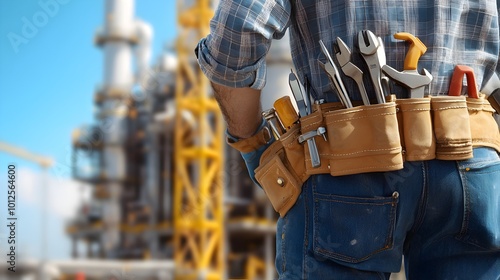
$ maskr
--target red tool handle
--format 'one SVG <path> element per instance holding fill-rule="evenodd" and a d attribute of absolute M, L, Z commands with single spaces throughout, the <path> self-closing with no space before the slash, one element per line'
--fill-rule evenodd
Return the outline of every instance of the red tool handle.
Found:
<path fill-rule="evenodd" d="M 451 81 L 448 96 L 457 96 L 461 95 L 462 88 L 463 84 L 463 76 L 466 75 L 467 79 L 467 83 L 468 97 L 473 98 L 479 98 L 478 90 L 474 73 L 472 68 L 468 66 L 462 65 L 457 65 L 454 70 Z"/>

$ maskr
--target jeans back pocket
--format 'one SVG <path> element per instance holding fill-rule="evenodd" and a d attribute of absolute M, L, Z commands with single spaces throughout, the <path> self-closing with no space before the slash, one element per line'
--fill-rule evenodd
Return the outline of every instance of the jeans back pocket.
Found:
<path fill-rule="evenodd" d="M 499 216 L 500 210 L 500 159 L 498 154 L 494 149 L 488 148 L 476 148 L 474 151 L 474 158 L 466 161 L 462 161 L 458 162 L 462 181 L 464 196 L 464 213 L 461 231 L 457 237 L 460 240 L 486 250 L 491 251 L 500 251 L 500 220 Z"/>
<path fill-rule="evenodd" d="M 380 252 L 393 248 L 393 238 L 399 193 L 395 192 L 391 196 L 383 197 L 372 197 L 368 198 L 341 196 L 329 194 L 323 194 L 315 193 L 314 240 L 313 248 L 315 253 L 329 259 L 342 261 L 352 263 L 358 263 L 363 261 Z"/>

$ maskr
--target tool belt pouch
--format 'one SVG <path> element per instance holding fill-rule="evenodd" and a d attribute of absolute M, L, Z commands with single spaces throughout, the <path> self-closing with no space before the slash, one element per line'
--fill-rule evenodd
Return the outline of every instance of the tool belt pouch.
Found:
<path fill-rule="evenodd" d="M 330 174 L 334 176 L 355 174 L 366 172 L 389 171 L 403 169 L 403 160 L 401 150 L 401 145 L 396 114 L 396 106 L 395 102 L 389 102 L 387 103 L 336 110 L 324 113 L 327 130 L 330 149 Z"/>
<path fill-rule="evenodd" d="M 480 94 L 479 98 L 466 98 L 467 107 L 469 114 L 472 143 L 473 146 L 483 146 L 493 148 L 500 152 L 500 134 L 497 123 L 493 117 L 495 111 L 483 94 Z"/>
<path fill-rule="evenodd" d="M 298 143 L 299 129 L 299 125 L 295 125 L 270 146 L 266 150 L 261 157 L 259 166 L 255 171 L 255 177 L 265 192 L 275 210 L 282 218 L 295 203 L 301 191 L 302 183 L 307 178 L 300 176 L 305 176 L 305 168 L 303 147 Z"/>
<path fill-rule="evenodd" d="M 467 108 L 465 96 L 436 96 L 431 98 L 431 106 L 433 114 L 433 123 L 436 140 L 436 158 L 442 160 L 462 160 L 472 158 L 472 143 L 468 109 Z"/>
<path fill-rule="evenodd" d="M 431 98 L 413 98 L 411 99 L 400 99 L 396 100 L 397 108 L 398 121 L 400 125 L 400 135 L 403 148 L 403 155 L 405 156 L 405 160 L 410 161 L 430 160 L 435 158 L 436 143 L 433 131 L 431 115 Z"/>

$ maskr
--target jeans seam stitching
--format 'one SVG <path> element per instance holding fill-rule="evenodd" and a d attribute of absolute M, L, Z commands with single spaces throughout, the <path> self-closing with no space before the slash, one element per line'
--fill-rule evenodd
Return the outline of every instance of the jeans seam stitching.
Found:
<path fill-rule="evenodd" d="M 392 248 L 394 244 L 393 244 L 395 229 L 395 225 L 397 214 L 397 208 L 399 204 L 399 199 L 395 198 L 393 198 L 393 200 L 391 210 L 391 217 L 389 226 L 388 230 L 389 234 L 387 237 L 385 245 L 387 248 L 388 249 Z M 391 244 L 391 246 L 388 245 Z"/>
<path fill-rule="evenodd" d="M 429 182 L 428 183 L 427 169 L 427 165 L 424 161 L 421 166 L 422 175 L 423 179 L 423 183 L 421 196 L 418 208 L 417 209 L 417 216 L 415 222 L 413 226 L 410 230 L 411 233 L 416 233 L 422 225 L 425 218 L 426 212 L 427 198 L 428 194 L 427 193 Z"/>
<path fill-rule="evenodd" d="M 307 266 L 306 261 L 307 263 L 307 250 L 308 230 L 309 217 L 308 200 L 308 194 L 307 194 L 309 182 L 307 180 L 303 186 L 302 193 L 303 197 L 302 198 L 304 203 L 305 221 L 304 237 L 303 244 L 304 242 L 303 251 L 302 272 L 302 277 L 303 279 L 307 279 L 307 271 L 306 273 Z"/>
<path fill-rule="evenodd" d="M 463 200 L 464 198 L 463 207 L 464 207 L 463 212 L 463 216 L 461 228 L 459 234 L 455 235 L 457 239 L 462 240 L 466 235 L 468 231 L 468 228 L 470 216 L 470 204 L 469 191 L 467 185 L 467 179 L 459 168 L 460 167 L 458 161 L 457 163 L 457 168 L 459 171 L 459 176 L 461 180 L 463 191 Z"/>
<path fill-rule="evenodd" d="M 284 221 L 282 229 L 281 244 L 282 265 L 282 269 L 283 273 L 286 273 L 286 241 L 285 243 L 286 237 L 286 230 L 288 221 L 288 217 L 286 214 L 284 218 L 283 216 Z M 283 238 L 283 235 L 285 235 L 285 238 Z"/>

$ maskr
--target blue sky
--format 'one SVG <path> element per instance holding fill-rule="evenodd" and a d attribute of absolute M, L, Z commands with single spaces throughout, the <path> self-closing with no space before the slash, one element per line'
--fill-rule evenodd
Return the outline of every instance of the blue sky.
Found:
<path fill-rule="evenodd" d="M 97 28 L 103 24 L 104 0 L 68 0 L 66 5 L 59 4 L 59 9 L 35 34 L 26 44 L 19 44 L 17 54 L 8 36 L 10 32 L 23 36 L 23 17 L 33 23 L 33 16 L 44 11 L 37 0 L 8 1 L 2 0 L 0 7 L 0 139 L 27 148 L 32 151 L 52 156 L 57 161 L 65 161 L 70 143 L 71 132 L 76 126 L 93 121 L 93 96 L 96 85 L 102 81 L 102 72 L 103 58 L 101 50 L 93 45 L 93 37 Z M 172 42 L 176 37 L 175 12 L 175 0 L 136 0 L 136 15 L 154 26 L 153 59 L 160 53 L 166 42 Z M 39 0 L 44 3 L 57 0 Z"/>
<path fill-rule="evenodd" d="M 78 191 L 78 185 L 71 182 L 69 170 L 71 141 L 71 133 L 76 127 L 93 122 L 93 97 L 96 85 L 101 84 L 103 59 L 101 50 L 93 45 L 93 40 L 96 29 L 103 24 L 105 0 L 56 0 L 23 0 L 13 1 L 1 0 L 0 5 L 0 140 L 19 146 L 40 154 L 51 156 L 56 162 L 56 168 L 50 171 L 49 188 L 50 203 L 54 206 L 49 210 L 48 226 L 52 249 L 49 253 L 50 258 L 65 258 L 69 253 L 68 243 L 60 241 L 63 230 L 63 220 L 57 214 L 64 211 L 64 205 L 57 207 L 58 202 L 65 199 L 73 192 Z M 5 190 L 6 165 L 14 161 L 18 166 L 21 178 L 18 183 L 21 191 L 19 195 L 20 238 L 26 240 L 21 251 L 30 255 L 39 256 L 38 245 L 41 240 L 39 235 L 41 214 L 39 169 L 35 164 L 0 152 L 0 189 Z M 136 16 L 150 23 L 154 27 L 153 60 L 158 57 L 166 43 L 172 43 L 176 35 L 176 0 L 136 0 Z M 51 15 L 38 3 L 58 3 L 56 8 L 52 5 Z M 0 225 L 5 221 L 4 207 L 0 207 Z M 6 195 L 3 190 L 0 194 L 0 205 L 5 205 Z M 3 231 L 3 226 L 0 232 L 0 248 L 4 249 Z M 36 30 L 27 30 L 27 25 L 36 23 Z"/>

